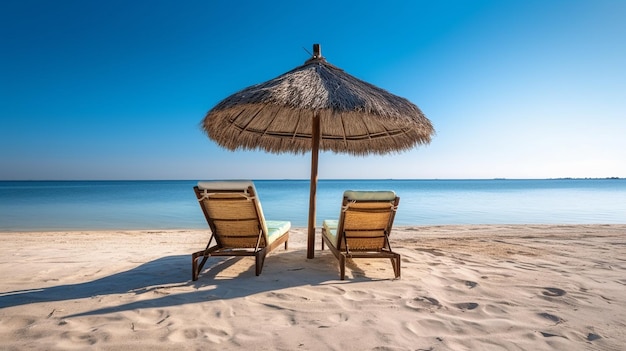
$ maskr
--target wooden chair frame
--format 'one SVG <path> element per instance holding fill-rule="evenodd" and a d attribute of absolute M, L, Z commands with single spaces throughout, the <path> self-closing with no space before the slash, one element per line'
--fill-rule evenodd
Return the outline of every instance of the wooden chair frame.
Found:
<path fill-rule="evenodd" d="M 211 231 L 211 236 L 205 249 L 192 253 L 192 280 L 196 281 L 208 258 L 214 256 L 255 256 L 255 276 L 261 275 L 266 255 L 283 244 L 286 251 L 288 248 L 289 230 L 267 245 L 269 241 L 264 222 L 263 214 L 253 185 L 249 185 L 245 190 L 241 189 L 225 190 L 200 189 L 198 185 L 193 188 Z M 211 201 L 230 200 L 241 194 L 241 201 L 253 201 L 255 217 L 222 219 L 213 217 L 204 202 L 207 198 Z M 230 236 L 220 231 L 219 221 L 231 221 L 235 224 L 242 221 L 254 221 L 258 221 L 258 234 Z M 208 198 L 215 194 L 215 198 Z M 215 245 L 211 245 L 215 239 Z"/>
<path fill-rule="evenodd" d="M 393 267 L 395 278 L 400 278 L 401 274 L 401 256 L 392 250 L 389 240 L 389 234 L 390 234 L 399 200 L 397 196 L 392 200 L 365 200 L 353 201 L 344 195 L 342 203 L 342 209 L 338 223 L 337 232 L 339 246 L 335 245 L 326 231 L 326 226 L 322 227 L 322 250 L 324 250 L 326 244 L 339 262 L 340 274 L 340 280 L 345 280 L 345 267 L 347 258 L 389 258 Z M 384 228 L 368 228 L 366 224 L 359 228 L 345 228 L 346 216 L 351 211 L 366 212 L 375 213 L 392 211 L 389 215 L 389 219 Z M 367 232 L 380 231 L 382 234 L 377 237 L 368 236 L 360 237 L 347 232 L 354 233 L 360 231 Z M 364 203 L 374 204 L 374 208 L 357 208 L 351 204 Z M 365 244 L 361 243 L 358 247 L 351 247 L 350 240 L 365 240 Z M 371 239 L 372 245 L 367 245 L 367 241 Z M 376 206 L 375 204 L 381 204 L 381 207 Z M 378 244 L 374 244 L 377 240 Z"/>

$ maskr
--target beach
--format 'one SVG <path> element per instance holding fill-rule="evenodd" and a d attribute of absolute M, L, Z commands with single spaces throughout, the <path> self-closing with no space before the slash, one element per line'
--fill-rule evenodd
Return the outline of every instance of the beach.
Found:
<path fill-rule="evenodd" d="M 249 350 L 623 350 L 626 340 L 626 224 L 588 225 L 479 225 L 395 226 L 391 236 L 392 248 L 402 255 L 402 277 L 395 280 L 389 260 L 367 259 L 349 261 L 344 282 L 339 279 L 338 262 L 329 250 L 322 251 L 319 234 L 314 259 L 306 259 L 306 228 L 292 228 L 288 251 L 279 247 L 266 258 L 262 274 L 255 277 L 253 258 L 211 258 L 196 282 L 191 281 L 191 253 L 205 248 L 209 235 L 208 230 L 172 230 L 33 232 L 2 232 L 0 240 L 0 350 L 170 350 L 174 349 Z"/>

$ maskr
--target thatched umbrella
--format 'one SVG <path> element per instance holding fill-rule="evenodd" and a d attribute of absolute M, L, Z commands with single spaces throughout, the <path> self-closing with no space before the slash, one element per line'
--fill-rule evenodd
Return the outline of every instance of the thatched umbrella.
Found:
<path fill-rule="evenodd" d="M 300 66 L 271 80 L 244 89 L 226 98 L 209 111 L 203 121 L 202 126 L 210 138 L 229 150 L 246 149 L 260 149 L 273 153 L 288 152 L 298 154 L 312 151 L 307 251 L 307 258 L 314 258 L 317 175 L 319 150 L 357 155 L 382 154 L 411 149 L 417 145 L 429 143 L 434 132 L 433 126 L 417 106 L 407 100 L 354 77 L 327 62 L 321 55 L 320 45 L 315 44 L 313 57 Z"/>

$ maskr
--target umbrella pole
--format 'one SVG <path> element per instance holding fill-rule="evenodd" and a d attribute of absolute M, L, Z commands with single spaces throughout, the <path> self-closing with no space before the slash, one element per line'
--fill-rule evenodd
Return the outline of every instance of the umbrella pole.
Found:
<path fill-rule="evenodd" d="M 320 138 L 320 119 L 319 114 L 316 113 L 312 119 L 312 144 L 311 167 L 310 194 L 308 228 L 307 247 L 307 258 L 310 259 L 314 258 L 315 240 L 316 204 L 316 195 L 318 175 L 318 162 Z"/>

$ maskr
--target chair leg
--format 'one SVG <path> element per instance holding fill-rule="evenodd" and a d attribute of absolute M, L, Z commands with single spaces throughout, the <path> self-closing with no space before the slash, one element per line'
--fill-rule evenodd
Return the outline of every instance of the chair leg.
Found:
<path fill-rule="evenodd" d="M 193 255 L 192 253 L 192 281 L 194 281 L 198 280 L 198 275 L 197 262 L 197 258 L 194 253 Z"/>
<path fill-rule="evenodd" d="M 204 255 L 205 251 L 200 251 L 192 254 L 192 280 L 194 281 L 198 280 L 199 273 L 202 269 L 208 258 L 208 257 Z M 202 261 L 198 264 L 199 257 L 203 257 Z"/>
<path fill-rule="evenodd" d="M 264 249 L 257 251 L 255 255 L 255 273 L 258 277 L 261 273 L 263 268 L 264 262 L 267 253 L 268 252 Z"/>
<path fill-rule="evenodd" d="M 339 259 L 340 271 L 340 280 L 345 280 L 345 265 L 346 259 L 345 255 L 340 255 Z"/>
<path fill-rule="evenodd" d="M 393 268 L 395 276 L 395 278 L 400 278 L 401 274 L 400 268 L 401 266 L 401 261 L 400 256 L 399 254 L 392 258 L 391 257 L 391 261 Z"/>

